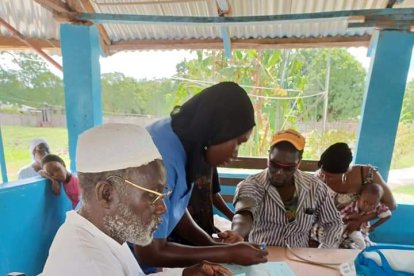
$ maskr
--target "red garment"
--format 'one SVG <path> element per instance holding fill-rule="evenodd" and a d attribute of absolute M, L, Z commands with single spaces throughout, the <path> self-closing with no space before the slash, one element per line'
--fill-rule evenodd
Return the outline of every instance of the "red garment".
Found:
<path fill-rule="evenodd" d="M 76 176 L 72 175 L 71 176 L 69 182 L 65 183 L 63 185 L 65 192 L 71 201 L 72 203 L 72 207 L 75 208 L 79 201 L 80 191 L 79 180 Z"/>

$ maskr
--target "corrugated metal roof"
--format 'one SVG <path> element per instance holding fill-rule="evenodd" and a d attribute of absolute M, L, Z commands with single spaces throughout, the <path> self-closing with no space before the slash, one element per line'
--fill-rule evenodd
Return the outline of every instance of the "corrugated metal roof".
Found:
<path fill-rule="evenodd" d="M 281 0 L 277 1 L 265 0 L 228 0 L 231 7 L 231 16 L 250 16 L 309 13 L 331 11 L 369 9 L 378 9 L 386 7 L 388 0 Z M 333 20 L 302 22 L 279 22 L 263 24 L 248 24 L 228 27 L 230 37 L 243 39 L 248 38 L 271 38 L 343 36 L 360 36 L 372 33 L 372 28 L 358 28 L 348 29 L 346 18 L 338 18 Z M 45 39 L 59 39 L 59 23 L 54 20 L 51 12 L 31 0 L 1 0 L 0 7 L 0 16 L 12 25 L 26 37 Z M 122 41 L 148 39 L 169 39 L 167 40 L 221 38 L 220 28 L 216 26 L 197 26 L 146 24 L 104 24 L 106 30 L 111 41 L 115 42 Z M 200 0 L 188 2 L 142 5 L 124 5 L 128 2 L 149 1 L 147 0 L 90 0 L 92 5 L 97 13 L 135 14 L 146 15 L 202 16 L 217 16 L 216 0 Z M 396 7 L 414 7 L 414 0 L 406 0 L 401 4 L 397 3 Z M 10 35 L 4 28 L 0 27 L 0 34 L 5 36 Z M 103 5 L 98 3 L 117 3 L 117 5 Z"/>
<path fill-rule="evenodd" d="M 54 20 L 51 12 L 47 10 L 35 2 L 30 0 L 0 0 L 0 17 L 10 24 L 26 37 L 42 39 L 59 39 L 59 23 Z M 0 35 L 9 36 L 10 34 L 6 29 L 0 26 Z"/>
<path fill-rule="evenodd" d="M 330 11 L 385 8 L 388 0 L 381 0 L 362 1 L 358 0 L 287 0 L 283 1 L 251 0 L 229 0 L 232 16 L 250 16 L 306 13 Z M 291 22 L 236 26 L 228 27 L 231 38 L 270 38 L 293 37 L 317 37 L 343 35 L 361 35 L 370 34 L 372 28 L 347 29 L 347 22 L 345 18 L 334 21 L 329 20 L 312 23 L 295 23 Z M 113 41 L 136 39 L 185 39 L 198 38 L 202 39 L 213 38 L 221 38 L 220 28 L 216 27 L 194 27 L 159 25 L 127 25 L 105 24 L 105 28 Z M 123 0 L 116 0 L 104 1 L 92 1 L 95 11 L 103 13 L 117 13 L 151 15 L 207 16 L 218 16 L 215 0 L 197 1 L 190 3 L 182 3 L 155 5 L 123 5 L 119 6 L 101 5 L 96 3 L 117 3 L 128 2 Z"/>

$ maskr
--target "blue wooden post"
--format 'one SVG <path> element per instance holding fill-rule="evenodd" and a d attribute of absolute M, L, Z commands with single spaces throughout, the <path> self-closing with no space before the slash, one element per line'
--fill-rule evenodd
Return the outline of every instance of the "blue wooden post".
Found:
<path fill-rule="evenodd" d="M 62 24 L 60 28 L 61 42 L 61 47 L 63 59 L 64 86 L 65 96 L 66 117 L 69 143 L 69 154 L 71 161 L 71 170 L 76 172 L 76 148 L 78 135 L 84 131 L 95 126 L 102 124 L 102 110 L 101 87 L 99 58 L 101 51 L 99 41 L 99 32 L 95 26 L 82 26 L 66 24 Z"/>
<path fill-rule="evenodd" d="M 1 126 L 0 127 L 0 163 L 2 175 L 2 183 L 6 183 L 8 182 L 7 171 L 5 158 L 5 154 L 2 137 Z"/>
<path fill-rule="evenodd" d="M 398 126 L 407 79 L 414 41 L 414 33 L 399 31 L 382 30 L 374 37 L 371 62 L 363 105 L 363 109 L 356 149 L 355 163 L 364 164 L 372 164 L 378 167 L 382 176 L 387 180 Z"/>

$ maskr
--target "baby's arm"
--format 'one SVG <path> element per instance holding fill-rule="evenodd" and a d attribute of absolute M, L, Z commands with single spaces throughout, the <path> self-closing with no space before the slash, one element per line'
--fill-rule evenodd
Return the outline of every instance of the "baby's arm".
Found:
<path fill-rule="evenodd" d="M 369 231 L 370 232 L 374 231 L 376 228 L 385 222 L 390 218 L 392 214 L 389 208 L 385 204 L 381 204 L 376 208 L 376 212 L 378 219 L 374 224 L 370 226 Z"/>
<path fill-rule="evenodd" d="M 374 223 L 374 224 L 369 227 L 369 232 L 373 232 L 376 228 L 385 222 L 389 219 L 390 219 L 391 216 L 386 216 L 388 217 L 380 218 Z"/>

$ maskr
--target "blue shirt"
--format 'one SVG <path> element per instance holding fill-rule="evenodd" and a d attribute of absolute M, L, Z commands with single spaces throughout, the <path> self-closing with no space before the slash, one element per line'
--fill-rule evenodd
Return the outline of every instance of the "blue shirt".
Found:
<path fill-rule="evenodd" d="M 164 118 L 148 126 L 147 129 L 159 151 L 163 159 L 167 174 L 167 187 L 172 190 L 172 193 L 165 201 L 167 209 L 165 214 L 163 215 L 162 222 L 154 234 L 154 239 L 166 239 L 176 226 L 181 219 L 188 205 L 191 196 L 192 186 L 188 187 L 186 179 L 186 169 L 185 171 L 187 157 L 183 146 L 177 135 L 174 132 L 171 125 L 171 118 Z"/>

